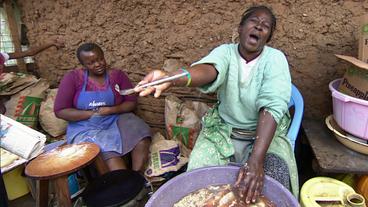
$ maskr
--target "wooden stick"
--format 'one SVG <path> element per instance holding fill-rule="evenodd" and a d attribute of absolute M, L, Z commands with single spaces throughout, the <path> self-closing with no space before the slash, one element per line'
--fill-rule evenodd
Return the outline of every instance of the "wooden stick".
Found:
<path fill-rule="evenodd" d="M 48 180 L 36 180 L 36 206 L 39 207 L 47 207 L 48 205 L 48 188 L 49 184 Z"/>
<path fill-rule="evenodd" d="M 21 52 L 21 47 L 20 38 L 18 30 L 18 28 L 14 14 L 14 11 L 12 5 L 12 1 L 10 0 L 4 0 L 4 6 L 7 16 L 9 27 L 11 33 L 12 39 L 14 46 L 15 52 Z M 19 69 L 19 71 L 25 73 L 27 72 L 26 65 L 23 58 L 19 58 L 21 59 L 17 59 L 17 65 Z"/>
<path fill-rule="evenodd" d="M 70 197 L 68 181 L 68 176 L 66 175 L 54 179 L 55 183 L 55 189 L 58 201 L 58 206 L 63 207 L 70 207 L 72 206 L 72 202 Z"/>

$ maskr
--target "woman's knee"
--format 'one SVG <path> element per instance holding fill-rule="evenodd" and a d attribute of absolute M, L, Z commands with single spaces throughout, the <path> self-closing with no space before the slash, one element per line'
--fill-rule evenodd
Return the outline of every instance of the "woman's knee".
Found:
<path fill-rule="evenodd" d="M 148 149 L 151 143 L 151 137 L 146 137 L 139 141 L 135 147 L 136 148 Z"/>
<path fill-rule="evenodd" d="M 290 176 L 289 169 L 287 164 L 283 159 L 278 156 L 274 154 L 267 154 L 265 160 L 264 168 L 265 172 L 265 174 L 273 178 L 283 185 L 287 188 L 290 189 Z"/>
<path fill-rule="evenodd" d="M 197 142 L 192 151 L 189 158 L 188 167 L 188 171 L 199 168 L 204 167 L 211 166 L 215 166 L 222 165 L 221 159 L 218 152 L 216 150 L 214 146 L 209 142 L 203 141 L 205 142 Z"/>

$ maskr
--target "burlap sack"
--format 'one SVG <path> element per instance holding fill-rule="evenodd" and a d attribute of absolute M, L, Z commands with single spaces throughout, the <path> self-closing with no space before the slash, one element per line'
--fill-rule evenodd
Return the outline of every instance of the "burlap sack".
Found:
<path fill-rule="evenodd" d="M 185 64 L 178 58 L 169 58 L 164 61 L 163 67 L 162 69 L 168 72 L 172 72 L 177 70 L 183 66 Z"/>
<path fill-rule="evenodd" d="M 174 96 L 167 96 L 165 100 L 165 122 L 166 128 L 168 135 L 168 139 L 174 139 L 180 141 L 186 148 L 193 149 L 196 140 L 200 131 L 201 127 L 201 119 L 209 108 L 205 103 L 194 101 L 182 101 Z"/>
<path fill-rule="evenodd" d="M 0 75 L 0 96 L 11 95 L 15 94 L 24 89 L 32 85 L 38 81 L 36 77 L 32 75 L 20 73 L 16 73 L 10 72 L 12 73 L 4 73 Z"/>
<path fill-rule="evenodd" d="M 150 155 L 148 168 L 146 169 L 145 174 L 148 177 L 153 177 L 162 175 L 168 172 L 177 171 L 188 162 L 188 158 L 181 155 L 180 148 L 180 143 L 174 140 L 166 140 L 159 132 L 154 135 L 152 139 L 152 143 L 150 147 Z"/>
<path fill-rule="evenodd" d="M 38 122 L 39 113 L 42 100 L 45 98 L 45 92 L 49 87 L 49 83 L 44 79 L 39 79 L 36 83 L 11 96 L 10 100 L 5 103 L 6 108 L 7 110 L 5 115 L 23 124 L 32 128 L 36 129 Z"/>
<path fill-rule="evenodd" d="M 58 89 L 49 89 L 47 95 L 46 100 L 43 102 L 41 104 L 39 119 L 41 127 L 49 134 L 54 137 L 57 137 L 66 133 L 67 123 L 65 120 L 60 119 L 56 117 L 53 109 L 54 107 L 54 103 L 57 92 Z"/>
<path fill-rule="evenodd" d="M 14 82 L 15 82 L 15 80 L 19 78 L 15 73 L 1 73 L 0 76 L 0 92 L 1 92 L 9 85 Z"/>

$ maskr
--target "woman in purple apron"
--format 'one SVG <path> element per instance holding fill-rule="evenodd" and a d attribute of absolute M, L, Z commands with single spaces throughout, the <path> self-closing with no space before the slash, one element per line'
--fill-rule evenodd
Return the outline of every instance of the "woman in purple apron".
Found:
<path fill-rule="evenodd" d="M 104 159 L 110 170 L 125 169 L 126 166 L 121 157 L 131 151 L 132 161 L 132 170 L 143 171 L 144 165 L 148 158 L 148 153 L 150 142 L 150 129 L 146 123 L 131 112 L 135 109 L 137 98 L 134 96 L 121 96 L 113 89 L 117 84 L 120 89 L 131 88 L 132 85 L 127 76 L 121 70 L 108 69 L 102 49 L 94 43 L 87 43 L 80 46 L 77 51 L 77 55 L 78 59 L 85 68 L 74 70 L 66 74 L 60 84 L 58 93 L 56 97 L 54 109 L 56 116 L 69 122 L 67 130 L 67 139 L 68 143 L 92 142 L 99 145 Z"/>

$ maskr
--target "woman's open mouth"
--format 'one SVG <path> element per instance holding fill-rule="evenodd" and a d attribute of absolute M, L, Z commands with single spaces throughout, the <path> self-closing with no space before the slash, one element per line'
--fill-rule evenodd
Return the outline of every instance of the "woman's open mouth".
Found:
<path fill-rule="evenodd" d="M 255 34 L 249 34 L 249 38 L 248 39 L 251 44 L 255 44 L 258 43 L 259 38 L 260 39 L 259 35 Z"/>

